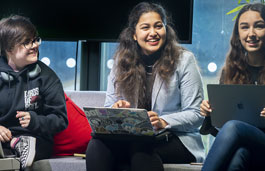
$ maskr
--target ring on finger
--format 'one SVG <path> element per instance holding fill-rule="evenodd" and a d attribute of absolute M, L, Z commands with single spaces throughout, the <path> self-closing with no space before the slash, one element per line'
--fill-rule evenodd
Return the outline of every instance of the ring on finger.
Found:
<path fill-rule="evenodd" d="M 22 117 L 21 120 L 24 120 L 24 117 Z"/>

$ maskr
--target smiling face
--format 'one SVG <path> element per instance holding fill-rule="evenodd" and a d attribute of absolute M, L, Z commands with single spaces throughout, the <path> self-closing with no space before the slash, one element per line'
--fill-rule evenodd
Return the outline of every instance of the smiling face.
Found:
<path fill-rule="evenodd" d="M 163 23 L 159 14 L 155 12 L 149 12 L 141 15 L 135 29 L 134 40 L 136 40 L 141 48 L 143 53 L 146 55 L 150 55 L 158 51 L 164 44 L 166 40 L 166 29 L 164 24 Z"/>
<path fill-rule="evenodd" d="M 258 53 L 256 52 L 264 53 L 261 51 L 263 51 L 265 40 L 265 23 L 261 16 L 259 12 L 253 11 L 247 11 L 241 15 L 239 19 L 238 26 L 239 38 L 242 45 L 249 54 L 252 53 Z"/>
<path fill-rule="evenodd" d="M 7 55 L 8 63 L 14 71 L 19 71 L 23 69 L 26 66 L 30 64 L 35 63 L 38 59 L 38 51 L 39 45 L 34 43 L 32 47 L 30 49 L 26 49 L 24 45 L 19 43 L 20 44 L 15 45 L 15 46 L 11 51 L 7 51 L 6 53 Z"/>

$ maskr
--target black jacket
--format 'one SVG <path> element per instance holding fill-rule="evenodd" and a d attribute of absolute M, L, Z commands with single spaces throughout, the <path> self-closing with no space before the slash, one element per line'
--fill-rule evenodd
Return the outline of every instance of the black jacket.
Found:
<path fill-rule="evenodd" d="M 11 67 L 7 64 L 6 57 L 0 57 L 0 77 L 2 71 L 3 72 L 13 76 L 13 81 L 9 79 L 7 80 L 0 78 L 0 125 L 1 125 L 11 130 L 13 136 L 24 135 L 29 135 L 37 137 L 39 136 L 48 140 L 53 141 L 53 136 L 67 127 L 68 123 L 66 109 L 65 99 L 62 85 L 56 74 L 50 68 L 40 61 L 33 64 L 29 65 L 19 72 L 14 72 Z M 19 119 L 15 117 L 17 111 L 28 111 L 31 116 L 30 125 L 26 128 L 22 128 L 19 123 Z M 29 74 L 37 65 L 40 67 L 41 71 L 33 77 Z"/>

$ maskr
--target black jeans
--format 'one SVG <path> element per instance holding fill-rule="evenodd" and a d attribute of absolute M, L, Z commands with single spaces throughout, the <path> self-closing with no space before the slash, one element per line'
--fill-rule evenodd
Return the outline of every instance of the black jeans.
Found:
<path fill-rule="evenodd" d="M 86 153 L 86 165 L 87 171 L 116 171 L 120 170 L 139 171 L 163 171 L 163 163 L 188 163 L 196 161 L 195 157 L 190 153 L 182 143 L 177 136 L 172 135 L 168 141 L 164 140 L 153 142 L 139 142 L 117 141 L 106 141 L 98 139 L 91 139 L 88 145 Z"/>

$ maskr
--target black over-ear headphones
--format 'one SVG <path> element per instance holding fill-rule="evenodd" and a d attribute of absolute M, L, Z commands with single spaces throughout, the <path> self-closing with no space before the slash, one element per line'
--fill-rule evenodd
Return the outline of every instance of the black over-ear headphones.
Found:
<path fill-rule="evenodd" d="M 37 64 L 36 64 L 34 68 L 29 72 L 28 73 L 28 77 L 32 79 L 33 78 L 34 78 L 40 74 L 41 70 L 40 66 Z M 11 75 L 5 72 L 0 72 L 0 76 L 4 82 L 8 82 L 11 81 L 11 83 L 14 79 L 15 78 Z"/>

